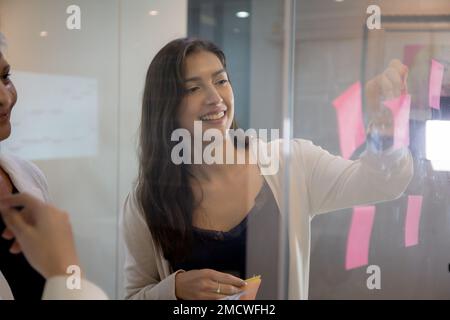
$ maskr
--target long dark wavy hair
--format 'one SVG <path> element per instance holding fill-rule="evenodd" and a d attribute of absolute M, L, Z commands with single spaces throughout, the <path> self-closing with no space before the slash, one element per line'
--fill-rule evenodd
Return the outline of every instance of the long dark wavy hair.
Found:
<path fill-rule="evenodd" d="M 171 142 L 171 135 L 174 130 L 180 127 L 177 120 L 178 108 L 185 94 L 183 67 L 186 59 L 190 54 L 201 51 L 207 51 L 216 55 L 226 70 L 226 59 L 222 50 L 211 42 L 203 40 L 190 38 L 181 38 L 172 41 L 163 47 L 157 54 L 152 61 L 147 72 L 142 107 L 142 116 L 140 125 L 139 172 L 136 191 L 137 199 L 143 211 L 149 229 L 156 245 L 161 248 L 165 258 L 173 265 L 182 261 L 191 250 L 193 229 L 192 222 L 193 212 L 197 205 L 190 183 L 193 178 L 185 164 L 175 165 L 171 160 L 171 150 L 178 142 Z M 236 121 L 233 121 L 232 128 L 237 129 Z"/>

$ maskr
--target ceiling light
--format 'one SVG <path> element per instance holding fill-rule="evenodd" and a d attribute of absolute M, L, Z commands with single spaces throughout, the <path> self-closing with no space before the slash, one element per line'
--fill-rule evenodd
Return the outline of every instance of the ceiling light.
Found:
<path fill-rule="evenodd" d="M 244 11 L 240 11 L 236 13 L 236 16 L 239 18 L 248 18 L 250 14 L 248 13 L 250 12 Z"/>

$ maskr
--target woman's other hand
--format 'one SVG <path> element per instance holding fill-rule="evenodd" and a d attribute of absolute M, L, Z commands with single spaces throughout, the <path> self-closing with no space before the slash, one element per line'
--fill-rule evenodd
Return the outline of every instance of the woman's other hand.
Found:
<path fill-rule="evenodd" d="M 71 226 L 68 214 L 57 208 L 41 201 L 26 193 L 3 196 L 0 200 L 0 211 L 4 221 L 8 229 L 7 236 L 14 237 L 20 248 L 12 248 L 13 253 L 21 250 L 31 265 L 47 279 L 54 276 L 63 275 L 67 275 L 67 268 L 72 265 L 78 266 L 79 262 L 75 247 Z"/>

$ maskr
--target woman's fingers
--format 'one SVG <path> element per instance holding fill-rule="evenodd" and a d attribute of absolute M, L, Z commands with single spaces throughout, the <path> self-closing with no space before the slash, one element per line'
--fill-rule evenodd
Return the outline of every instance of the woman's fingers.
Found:
<path fill-rule="evenodd" d="M 391 85 L 394 97 L 397 97 L 401 95 L 401 94 L 404 90 L 404 84 L 400 74 L 396 69 L 390 67 L 385 71 L 385 75 L 387 78 L 391 83 Z"/>
<path fill-rule="evenodd" d="M 12 231 L 7 228 L 5 228 L 3 233 L 2 234 L 2 238 L 4 238 L 6 240 L 12 240 L 14 237 L 14 233 L 13 235 Z"/>
<path fill-rule="evenodd" d="M 220 290 L 219 292 L 215 291 L 220 295 L 233 295 L 242 292 L 242 287 L 236 287 L 232 285 L 222 284 L 220 284 Z"/>
<path fill-rule="evenodd" d="M 8 206 L 5 206 L 3 202 L 0 202 L 0 213 L 7 228 L 13 233 L 15 237 L 20 237 L 22 233 L 30 231 L 30 228 L 23 216 L 16 210 Z"/>
<path fill-rule="evenodd" d="M 209 273 L 210 279 L 217 282 L 217 281 L 223 284 L 231 285 L 239 288 L 245 285 L 246 285 L 245 281 L 241 279 L 230 274 L 219 272 L 214 270 L 210 270 Z"/>
<path fill-rule="evenodd" d="M 186 300 L 195 299 L 220 299 L 241 292 L 246 284 L 245 281 L 235 276 L 210 269 L 203 269 L 199 270 L 194 270 L 177 273 L 175 280 L 175 293 L 177 298 Z"/>
<path fill-rule="evenodd" d="M 394 86 L 390 79 L 389 79 L 385 73 L 383 73 L 379 79 L 380 79 L 380 83 L 382 99 L 391 99 L 395 97 Z"/>
<path fill-rule="evenodd" d="M 11 194 L 3 197 L 0 200 L 3 206 L 10 207 L 31 207 L 40 205 L 40 204 L 39 200 L 30 195 L 26 193 L 19 193 L 15 194 Z"/>
<path fill-rule="evenodd" d="M 367 82 L 366 87 L 366 97 L 369 109 L 372 113 L 377 112 L 380 104 L 384 100 L 390 100 L 407 93 L 407 86 L 408 68 L 400 60 L 396 59 L 391 61 L 387 69 L 382 73 Z"/>
<path fill-rule="evenodd" d="M 407 77 L 409 70 L 407 66 L 403 64 L 400 60 L 396 59 L 394 59 L 390 61 L 389 66 L 390 68 L 394 68 L 400 75 L 403 80 L 406 76 Z"/>
<path fill-rule="evenodd" d="M 10 253 L 14 254 L 18 254 L 22 252 L 20 244 L 16 241 L 14 241 L 14 242 L 10 248 Z"/>
<path fill-rule="evenodd" d="M 217 295 L 221 295 L 226 296 L 233 295 L 242 291 L 242 287 L 239 287 L 228 284 L 222 283 L 219 281 L 210 281 L 209 284 L 208 288 L 208 292 L 211 292 L 216 294 Z"/>
<path fill-rule="evenodd" d="M 245 281 L 241 279 L 230 274 L 220 272 L 213 270 L 208 270 L 210 280 L 209 285 L 209 291 L 215 294 L 214 299 L 219 299 L 225 296 L 233 295 L 242 291 L 243 287 L 246 285 Z"/>
<path fill-rule="evenodd" d="M 409 68 L 405 65 L 399 60 L 395 59 L 390 62 L 388 69 L 393 69 L 400 78 L 401 86 L 401 94 L 403 94 L 407 93 L 407 81 L 409 72 Z"/>

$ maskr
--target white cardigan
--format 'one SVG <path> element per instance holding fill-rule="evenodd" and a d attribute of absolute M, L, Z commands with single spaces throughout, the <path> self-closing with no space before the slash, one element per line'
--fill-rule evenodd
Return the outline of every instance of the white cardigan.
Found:
<path fill-rule="evenodd" d="M 295 139 L 290 142 L 291 155 L 288 174 L 290 178 L 288 219 L 289 225 L 289 299 L 308 299 L 311 220 L 314 215 L 363 204 L 368 204 L 398 198 L 405 190 L 413 175 L 413 162 L 409 150 L 405 148 L 394 151 L 387 151 L 377 155 L 367 151 L 355 162 L 335 156 L 305 140 Z M 125 279 L 126 299 L 175 299 L 175 274 L 159 248 L 155 245 L 133 190 L 126 199 L 120 225 L 125 243 Z M 286 166 L 281 155 L 284 145 L 283 139 L 267 143 L 260 142 L 260 147 L 269 148 L 276 144 L 279 149 L 280 170 L 276 173 L 268 172 L 259 164 L 260 169 L 272 191 L 280 209 L 282 205 L 282 199 L 284 192 L 282 184 Z"/>
<path fill-rule="evenodd" d="M 47 183 L 45 177 L 38 167 L 32 163 L 19 158 L 10 154 L 0 153 L 0 166 L 9 176 L 12 182 L 19 192 L 28 193 L 37 198 L 45 202 L 50 202 Z M 47 280 L 43 294 L 43 299 L 106 299 L 106 294 L 100 289 L 85 279 L 81 279 L 81 289 L 77 290 L 72 290 L 66 289 L 66 277 L 55 277 Z M 14 298 L 10 288 L 6 280 L 0 270 L 0 300 L 13 300 Z"/>

